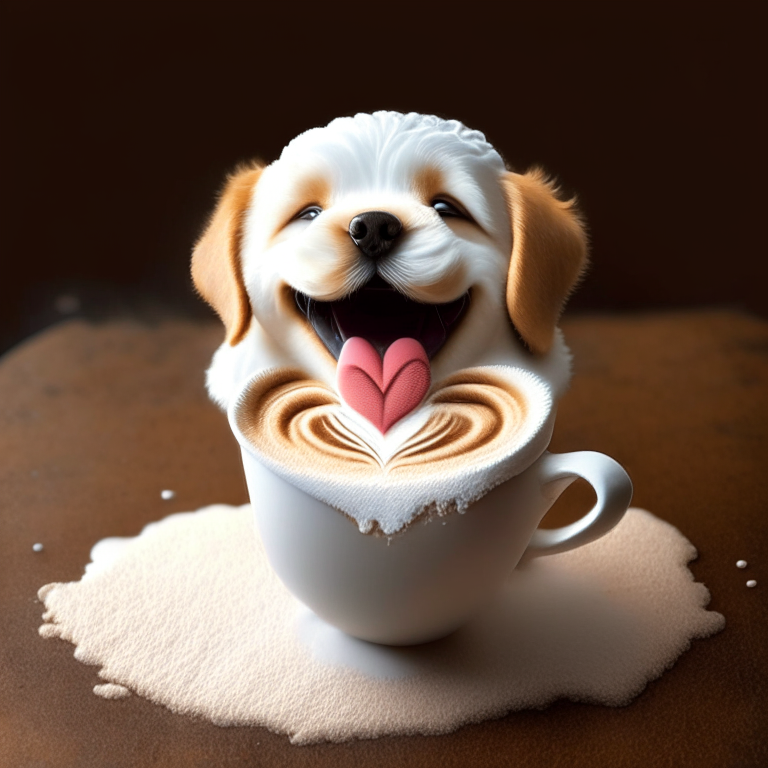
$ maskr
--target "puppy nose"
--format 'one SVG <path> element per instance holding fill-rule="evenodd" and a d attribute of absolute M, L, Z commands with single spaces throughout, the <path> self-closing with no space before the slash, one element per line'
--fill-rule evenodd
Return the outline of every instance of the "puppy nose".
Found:
<path fill-rule="evenodd" d="M 376 260 L 387 253 L 402 230 L 402 223 L 395 215 L 383 211 L 370 211 L 359 214 L 351 220 L 348 232 L 353 241 L 367 257 Z"/>

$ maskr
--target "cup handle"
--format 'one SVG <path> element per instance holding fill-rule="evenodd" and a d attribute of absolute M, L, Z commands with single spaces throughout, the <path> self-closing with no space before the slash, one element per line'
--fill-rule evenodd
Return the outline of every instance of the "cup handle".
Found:
<path fill-rule="evenodd" d="M 596 492 L 597 500 L 593 508 L 585 515 L 574 523 L 555 529 L 536 529 L 524 556 L 528 558 L 559 553 L 584 545 L 604 535 L 618 523 L 625 513 L 632 499 L 632 483 L 627 473 L 615 460 L 601 453 L 588 451 L 560 454 L 545 453 L 539 463 L 540 481 L 544 487 L 543 491 L 551 505 L 577 477 L 586 480 Z"/>

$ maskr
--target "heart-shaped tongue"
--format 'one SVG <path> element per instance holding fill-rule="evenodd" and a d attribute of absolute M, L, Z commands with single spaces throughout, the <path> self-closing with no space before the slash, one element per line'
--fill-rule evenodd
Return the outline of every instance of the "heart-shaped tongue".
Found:
<path fill-rule="evenodd" d="M 400 338 L 389 346 L 382 361 L 378 353 L 368 341 L 360 337 L 352 337 L 346 341 L 339 356 L 337 370 L 337 382 L 340 393 L 347 404 L 371 422 L 383 435 L 395 423 L 412 411 L 421 403 L 432 381 L 428 356 L 422 345 L 414 338 Z"/>

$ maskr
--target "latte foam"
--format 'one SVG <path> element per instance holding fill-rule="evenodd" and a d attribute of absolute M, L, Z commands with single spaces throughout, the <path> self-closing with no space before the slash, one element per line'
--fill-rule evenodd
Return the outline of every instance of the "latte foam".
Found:
<path fill-rule="evenodd" d="M 249 381 L 230 413 L 230 422 L 243 447 L 275 474 L 354 519 L 363 532 L 377 531 L 391 536 L 421 515 L 462 511 L 498 484 L 525 470 L 547 448 L 554 420 L 552 399 L 547 385 L 527 371 L 502 365 L 463 370 L 434 386 L 423 405 L 384 436 L 363 424 L 364 420 L 344 405 L 335 391 L 297 369 L 273 369 L 260 372 Z"/>

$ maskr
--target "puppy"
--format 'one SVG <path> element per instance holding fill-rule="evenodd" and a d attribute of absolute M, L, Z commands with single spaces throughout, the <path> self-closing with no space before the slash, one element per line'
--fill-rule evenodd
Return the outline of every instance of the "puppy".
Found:
<path fill-rule="evenodd" d="M 530 372 L 546 384 L 555 403 L 570 379 L 570 355 L 556 326 L 564 303 L 586 265 L 587 237 L 573 202 L 560 200 L 556 190 L 539 169 L 523 174 L 513 173 L 483 135 L 454 121 L 412 113 L 380 112 L 336 119 L 325 127 L 306 131 L 286 146 L 277 162 L 240 167 L 227 181 L 207 228 L 193 251 L 192 276 L 197 290 L 222 318 L 227 334 L 206 375 L 211 398 L 226 409 L 257 370 L 295 368 L 330 388 L 336 387 L 338 359 L 344 344 L 351 337 L 365 338 L 381 355 L 400 338 L 416 338 L 428 358 L 433 384 L 465 369 L 487 366 L 512 366 Z"/>

